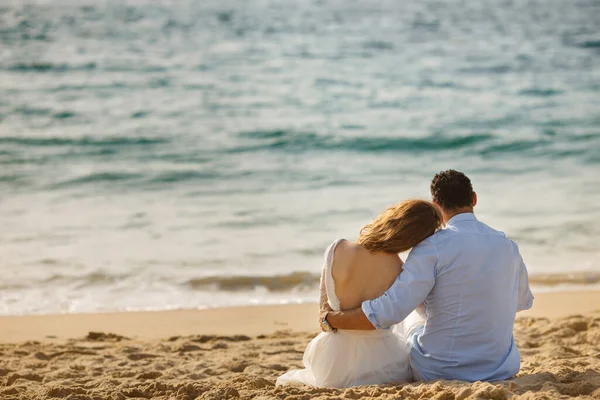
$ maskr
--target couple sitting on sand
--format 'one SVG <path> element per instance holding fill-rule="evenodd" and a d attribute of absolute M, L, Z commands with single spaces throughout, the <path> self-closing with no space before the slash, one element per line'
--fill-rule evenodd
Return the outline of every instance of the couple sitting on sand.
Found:
<path fill-rule="evenodd" d="M 478 221 L 472 211 L 478 200 L 469 178 L 460 172 L 449 170 L 437 174 L 430 183 L 433 203 L 417 200 L 406 201 L 389 208 L 371 223 L 362 228 L 357 241 L 337 240 L 326 249 L 321 284 L 321 333 L 308 345 L 303 358 L 305 369 L 290 371 L 278 378 L 277 384 L 300 383 L 314 386 L 343 388 L 351 386 L 396 383 L 418 380 L 453 379 L 468 381 L 492 381 L 512 378 L 520 370 L 520 356 L 513 337 L 513 323 L 517 311 L 532 307 L 533 297 L 528 284 L 527 271 L 516 244 L 504 234 Z M 398 253 L 412 249 L 405 263 L 399 258 Z"/>

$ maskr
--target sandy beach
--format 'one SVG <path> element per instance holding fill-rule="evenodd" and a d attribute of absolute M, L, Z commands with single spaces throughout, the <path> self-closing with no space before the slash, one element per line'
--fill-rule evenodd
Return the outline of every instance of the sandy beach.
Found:
<path fill-rule="evenodd" d="M 229 308 L 191 311 L 144 312 L 8 317 L 0 317 L 0 398 L 5 399 L 163 399 L 351 399 L 434 398 L 438 399 L 571 398 L 600 398 L 600 292 L 537 293 L 534 309 L 518 315 L 515 327 L 515 335 L 522 357 L 521 373 L 512 380 L 493 383 L 446 381 L 380 386 L 358 387 L 344 390 L 303 387 L 274 387 L 276 378 L 288 369 L 301 367 L 304 348 L 317 333 L 315 304 Z"/>

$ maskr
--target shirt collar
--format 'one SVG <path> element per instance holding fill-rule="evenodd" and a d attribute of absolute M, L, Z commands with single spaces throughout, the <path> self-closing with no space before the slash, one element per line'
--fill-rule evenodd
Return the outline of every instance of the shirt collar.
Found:
<path fill-rule="evenodd" d="M 476 216 L 472 213 L 467 213 L 461 213 L 456 215 L 450 219 L 447 223 L 447 225 L 454 225 L 459 222 L 468 221 L 477 221 L 477 220 Z"/>

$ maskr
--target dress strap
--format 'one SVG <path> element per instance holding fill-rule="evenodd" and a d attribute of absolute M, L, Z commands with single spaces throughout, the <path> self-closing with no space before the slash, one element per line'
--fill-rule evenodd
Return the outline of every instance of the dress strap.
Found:
<path fill-rule="evenodd" d="M 335 291 L 335 284 L 332 273 L 332 267 L 334 260 L 335 249 L 339 243 L 346 239 L 338 239 L 330 245 L 327 249 L 325 253 L 324 267 L 324 275 L 326 291 L 329 305 L 332 309 L 337 311 L 341 309 L 339 300 Z"/>

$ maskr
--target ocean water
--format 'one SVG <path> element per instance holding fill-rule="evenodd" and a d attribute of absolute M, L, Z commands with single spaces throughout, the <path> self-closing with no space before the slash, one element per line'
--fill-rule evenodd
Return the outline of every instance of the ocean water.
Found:
<path fill-rule="evenodd" d="M 429 198 L 428 185 L 434 173 L 450 167 L 468 173 L 479 196 L 478 217 L 517 240 L 536 290 L 599 288 L 600 267 L 600 3 L 595 0 L 498 1 L 292 0 L 199 1 L 151 0 L 119 1 L 11 0 L 0 2 L 0 314 L 54 313 L 211 307 L 232 305 L 316 301 L 323 249 L 337 237 L 355 238 L 360 227 L 390 204 L 411 197 Z"/>

